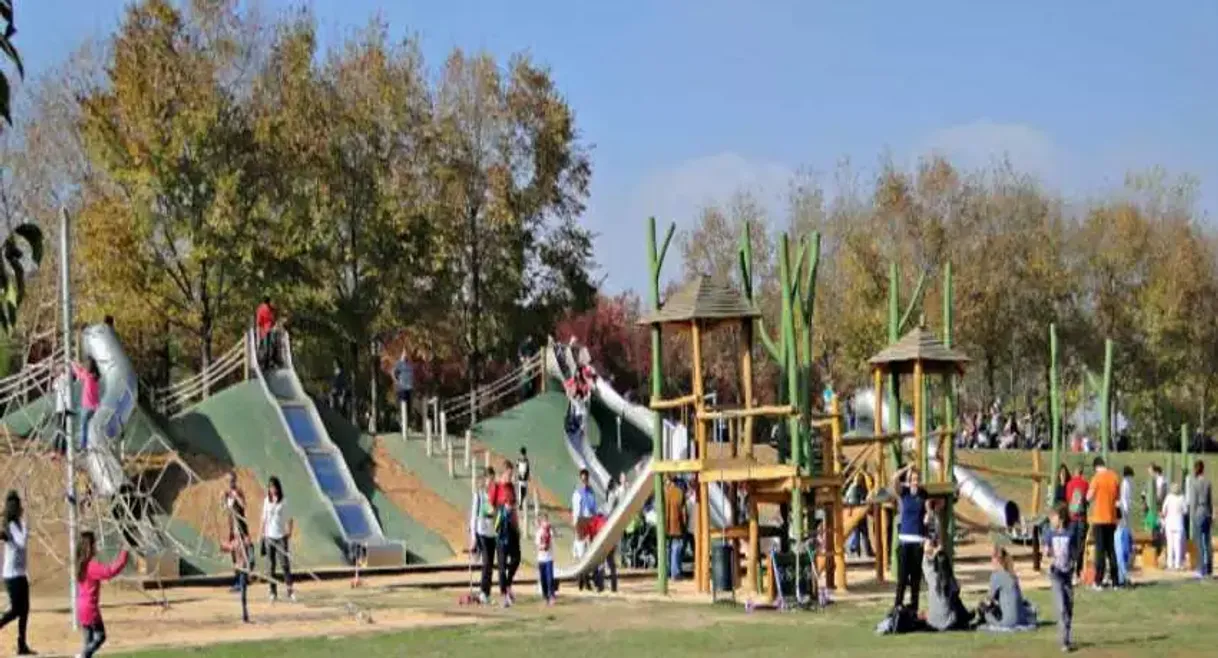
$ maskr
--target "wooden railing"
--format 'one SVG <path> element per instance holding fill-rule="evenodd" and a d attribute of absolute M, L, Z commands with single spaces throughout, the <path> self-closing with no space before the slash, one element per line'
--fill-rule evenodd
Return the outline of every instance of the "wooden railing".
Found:
<path fill-rule="evenodd" d="M 523 382 L 538 379 L 543 373 L 544 354 L 540 352 L 520 363 L 516 368 L 493 381 L 478 387 L 472 391 L 441 401 L 440 406 L 446 418 L 447 423 L 466 425 L 474 425 L 479 417 L 486 416 L 483 412 L 519 392 Z"/>

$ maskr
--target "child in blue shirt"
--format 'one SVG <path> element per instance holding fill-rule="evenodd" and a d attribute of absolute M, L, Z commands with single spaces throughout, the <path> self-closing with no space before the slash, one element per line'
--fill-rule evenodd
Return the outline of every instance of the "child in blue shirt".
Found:
<path fill-rule="evenodd" d="M 1042 540 L 1044 551 L 1050 560 L 1049 577 L 1058 618 L 1059 639 L 1063 653 L 1073 651 L 1072 636 L 1072 624 L 1074 601 L 1073 582 L 1075 550 L 1073 545 L 1075 537 L 1070 528 L 1070 512 L 1064 505 L 1054 511 L 1051 521 L 1051 529 Z"/>

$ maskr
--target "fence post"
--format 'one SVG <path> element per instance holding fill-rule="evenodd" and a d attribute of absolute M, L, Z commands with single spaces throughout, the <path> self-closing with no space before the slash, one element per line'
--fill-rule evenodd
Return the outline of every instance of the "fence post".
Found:
<path fill-rule="evenodd" d="M 489 469 L 491 460 L 490 457 L 490 453 L 489 449 L 484 451 L 484 469 Z"/>
<path fill-rule="evenodd" d="M 471 456 L 471 446 L 472 430 L 466 429 L 464 436 L 464 448 L 463 461 L 466 469 L 468 470 L 472 467 Z"/>
<path fill-rule="evenodd" d="M 247 382 L 250 378 L 250 360 L 251 350 L 250 331 L 245 331 L 243 341 L 244 345 L 243 354 L 243 377 Z"/>
<path fill-rule="evenodd" d="M 406 442 L 408 435 L 408 426 L 407 405 L 403 400 L 400 404 L 400 425 L 402 440 Z"/>
<path fill-rule="evenodd" d="M 424 426 L 425 434 L 425 451 L 427 457 L 431 457 L 433 452 L 432 443 L 432 420 L 429 418 L 425 418 Z"/>
<path fill-rule="evenodd" d="M 447 433 L 446 411 L 441 409 L 439 412 L 439 440 L 442 449 L 446 448 L 449 444 Z"/>
<path fill-rule="evenodd" d="M 447 465 L 450 478 L 455 478 L 455 468 L 453 451 L 453 447 L 451 443 L 447 447 Z"/>
<path fill-rule="evenodd" d="M 616 429 L 617 449 L 619 453 L 622 451 L 622 419 L 619 414 L 616 418 Z"/>
<path fill-rule="evenodd" d="M 477 390 L 475 386 L 470 392 L 470 426 L 476 424 L 477 420 Z"/>

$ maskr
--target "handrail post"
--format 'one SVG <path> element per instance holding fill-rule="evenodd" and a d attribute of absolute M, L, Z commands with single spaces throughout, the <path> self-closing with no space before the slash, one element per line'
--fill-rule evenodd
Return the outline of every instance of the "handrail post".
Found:
<path fill-rule="evenodd" d="M 442 450 L 449 446 L 447 428 L 447 419 L 445 410 L 441 409 L 439 413 L 439 439 Z"/>
<path fill-rule="evenodd" d="M 447 466 L 450 478 L 455 478 L 455 469 L 453 447 L 450 442 L 447 446 L 446 456 L 447 454 Z"/>
<path fill-rule="evenodd" d="M 433 452 L 432 443 L 432 418 L 424 418 L 425 448 L 426 456 L 431 457 Z"/>
<path fill-rule="evenodd" d="M 471 447 L 472 429 L 466 429 L 464 436 L 464 449 L 463 460 L 465 467 L 467 470 L 471 468 Z"/>
<path fill-rule="evenodd" d="M 250 378 L 250 361 L 251 347 L 250 332 L 246 331 L 243 336 L 243 379 L 247 382 Z"/>
<path fill-rule="evenodd" d="M 399 404 L 400 408 L 400 426 L 402 439 L 404 442 L 407 438 L 408 432 L 408 413 L 407 406 L 405 401 L 401 401 Z"/>
<path fill-rule="evenodd" d="M 470 390 L 470 425 L 477 423 L 477 388 L 475 387 Z"/>

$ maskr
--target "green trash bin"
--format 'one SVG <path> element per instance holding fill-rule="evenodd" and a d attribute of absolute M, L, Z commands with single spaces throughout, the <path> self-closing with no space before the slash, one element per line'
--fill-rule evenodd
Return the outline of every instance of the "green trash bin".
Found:
<path fill-rule="evenodd" d="M 716 592 L 729 592 L 734 593 L 736 564 L 737 558 L 734 545 L 730 542 L 720 541 L 712 545 L 711 575 L 712 583 L 712 589 Z"/>

